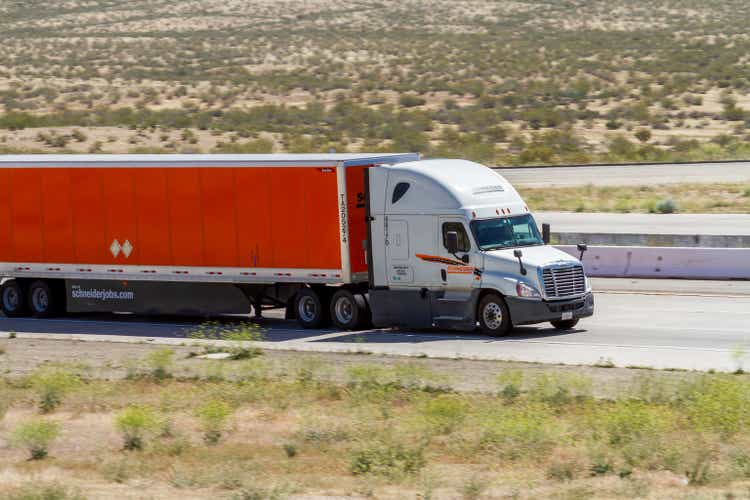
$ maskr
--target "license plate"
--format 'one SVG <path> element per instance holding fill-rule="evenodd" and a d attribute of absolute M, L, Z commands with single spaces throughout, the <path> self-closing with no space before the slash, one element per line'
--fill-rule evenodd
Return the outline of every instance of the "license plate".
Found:
<path fill-rule="evenodd" d="M 573 312 L 567 311 L 569 312 L 563 312 L 562 315 L 561 319 L 564 320 L 571 320 L 573 317 Z"/>

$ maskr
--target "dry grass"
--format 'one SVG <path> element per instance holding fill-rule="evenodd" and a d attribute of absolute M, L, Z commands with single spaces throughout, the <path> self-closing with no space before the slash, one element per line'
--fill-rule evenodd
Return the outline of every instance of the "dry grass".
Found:
<path fill-rule="evenodd" d="M 750 213 L 750 184 L 670 184 L 672 185 L 600 187 L 590 185 L 578 188 L 533 189 L 520 189 L 521 193 L 533 209 L 543 211 L 647 213 L 663 213 L 668 207 L 668 199 L 673 202 L 676 213 Z"/>
<path fill-rule="evenodd" d="M 550 367 L 541 373 L 532 366 L 510 370 L 496 363 L 493 393 L 453 392 L 427 364 L 353 362 L 339 383 L 331 380 L 326 364 L 289 356 L 283 373 L 273 370 L 263 356 L 249 360 L 224 362 L 223 379 L 214 370 L 209 381 L 196 360 L 177 377 L 154 377 L 145 370 L 134 378 L 112 381 L 87 376 L 46 418 L 61 424 L 62 435 L 49 446 L 49 458 L 28 463 L 24 451 L 3 445 L 14 428 L 38 414 L 32 389 L 26 376 L 12 376 L 0 383 L 0 395 L 12 405 L 0 424 L 0 498 L 25 498 L 44 489 L 61 493 L 53 498 L 138 498 L 146 487 L 151 498 L 308 498 L 317 496 L 469 498 L 633 497 L 718 497 L 744 489 L 750 476 L 750 420 L 750 382 L 745 375 L 693 375 L 677 378 L 674 373 L 637 372 L 608 400 L 593 398 L 594 391 L 613 370 L 590 372 Z M 124 408 L 148 408 L 149 419 L 139 451 L 124 451 L 121 433 Z M 206 443 L 206 401 L 221 402 L 221 437 Z M 161 366 L 171 374 L 182 360 L 178 353 L 174 363 Z M 140 419 L 128 418 L 130 429 Z M 69 369 L 81 374 L 81 366 Z"/>

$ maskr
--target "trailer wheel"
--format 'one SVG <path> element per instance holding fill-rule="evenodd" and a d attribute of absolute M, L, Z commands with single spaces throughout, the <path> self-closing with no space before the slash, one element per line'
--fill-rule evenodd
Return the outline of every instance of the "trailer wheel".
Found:
<path fill-rule="evenodd" d="M 574 328 L 578 323 L 580 319 L 571 319 L 569 320 L 558 320 L 550 321 L 553 327 L 558 330 L 568 330 Z"/>
<path fill-rule="evenodd" d="M 509 309 L 503 298 L 499 294 L 491 293 L 484 296 L 481 300 L 478 309 L 479 322 L 481 331 L 485 334 L 496 337 L 506 336 L 512 328 L 512 324 Z"/>
<path fill-rule="evenodd" d="M 335 292 L 331 300 L 330 311 L 331 318 L 335 326 L 341 329 L 348 330 L 355 330 L 360 329 L 368 322 L 368 308 L 364 297 L 360 294 L 352 292 L 346 289 L 341 289 Z"/>
<path fill-rule="evenodd" d="M 16 280 L 9 280 L 4 283 L 0 289 L 0 301 L 3 313 L 8 317 L 19 317 L 26 316 L 28 312 L 26 305 L 24 290 Z"/>
<path fill-rule="evenodd" d="M 324 291 L 316 290 L 312 288 L 302 288 L 297 294 L 295 301 L 295 310 L 298 323 L 304 328 L 308 329 L 321 328 L 327 326 L 330 321 L 328 302 L 328 296 Z"/>
<path fill-rule="evenodd" d="M 55 314 L 57 310 L 57 301 L 58 295 L 46 281 L 39 280 L 32 283 L 28 291 L 28 307 L 33 317 L 42 318 L 49 317 Z"/>

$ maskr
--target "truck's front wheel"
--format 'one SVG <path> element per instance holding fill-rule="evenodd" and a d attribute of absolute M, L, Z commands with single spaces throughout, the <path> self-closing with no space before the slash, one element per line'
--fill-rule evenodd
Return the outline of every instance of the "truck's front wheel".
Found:
<path fill-rule="evenodd" d="M 328 304 L 329 295 L 323 291 L 319 291 L 312 288 L 303 288 L 297 294 L 295 302 L 295 310 L 298 322 L 302 327 L 308 329 L 321 328 L 327 326 L 330 320 Z"/>
<path fill-rule="evenodd" d="M 478 310 L 480 328 L 483 333 L 492 336 L 498 337 L 507 335 L 512 328 L 510 313 L 506 303 L 500 295 L 493 293 L 486 295 L 481 299 Z"/>
<path fill-rule="evenodd" d="M 355 330 L 364 326 L 368 319 L 368 313 L 366 301 L 362 295 L 346 289 L 341 289 L 333 294 L 331 301 L 331 308 L 330 312 L 331 318 L 336 327 L 346 330 Z"/>

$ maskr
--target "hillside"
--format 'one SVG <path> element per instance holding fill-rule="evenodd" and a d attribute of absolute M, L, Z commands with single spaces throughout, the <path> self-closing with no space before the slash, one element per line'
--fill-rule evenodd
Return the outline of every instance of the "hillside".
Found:
<path fill-rule="evenodd" d="M 514 1 L 385 0 L 380 2 L 313 0 L 270 1 L 72 0 L 53 3 L 34 1 L 0 3 L 0 151 L 157 152 L 376 150 L 417 150 L 430 155 L 462 156 L 497 164 L 732 158 L 750 158 L 746 129 L 750 121 L 750 37 L 747 33 L 750 5 L 741 0 L 697 1 L 614 0 Z"/>

